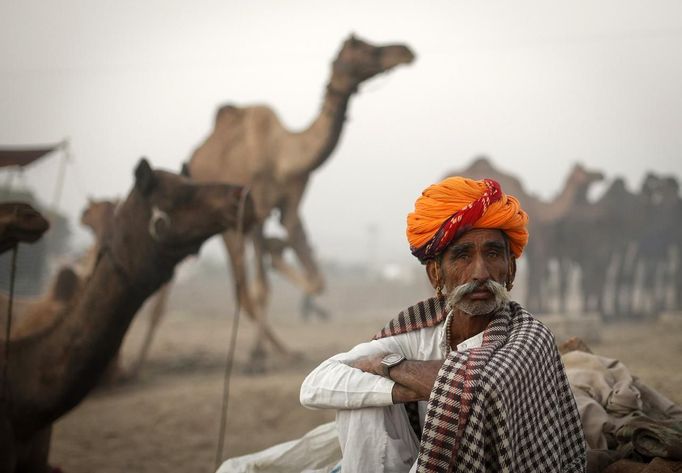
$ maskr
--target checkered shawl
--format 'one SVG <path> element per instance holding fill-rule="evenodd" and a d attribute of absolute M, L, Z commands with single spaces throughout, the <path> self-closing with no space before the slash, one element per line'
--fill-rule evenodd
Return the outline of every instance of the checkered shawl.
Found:
<path fill-rule="evenodd" d="M 497 313 L 485 331 L 481 347 L 461 352 L 451 351 L 439 372 L 429 400 L 418 459 L 418 472 L 584 472 L 586 465 L 586 448 L 578 411 L 551 332 L 514 301 Z M 446 318 L 444 300 L 431 298 L 407 309 L 385 327 L 375 338 L 394 335 L 438 324 Z"/>

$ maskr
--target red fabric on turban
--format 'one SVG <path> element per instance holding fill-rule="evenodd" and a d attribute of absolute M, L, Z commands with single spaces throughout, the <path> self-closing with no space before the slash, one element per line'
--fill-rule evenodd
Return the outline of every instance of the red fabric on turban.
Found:
<path fill-rule="evenodd" d="M 492 179 L 476 180 L 455 176 L 446 179 L 425 189 L 415 203 L 415 210 L 407 215 L 407 236 L 412 253 L 423 263 L 439 254 L 455 239 L 472 228 L 499 229 L 509 237 L 511 254 L 519 258 L 528 240 L 527 222 L 529 217 L 521 208 L 517 199 L 503 193 L 498 183 Z"/>

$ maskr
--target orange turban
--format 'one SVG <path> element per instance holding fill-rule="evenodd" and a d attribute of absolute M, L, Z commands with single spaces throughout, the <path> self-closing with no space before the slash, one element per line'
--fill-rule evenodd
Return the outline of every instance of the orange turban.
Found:
<path fill-rule="evenodd" d="M 521 208 L 517 199 L 502 192 L 499 183 L 491 179 L 476 180 L 455 176 L 446 179 L 425 189 L 415 203 L 415 210 L 407 215 L 407 236 L 412 253 L 423 263 L 438 255 L 454 240 L 470 229 L 482 228 L 487 229 L 499 229 L 509 237 L 511 253 L 518 258 L 521 254 L 528 240 L 528 232 L 526 228 L 528 216 Z"/>

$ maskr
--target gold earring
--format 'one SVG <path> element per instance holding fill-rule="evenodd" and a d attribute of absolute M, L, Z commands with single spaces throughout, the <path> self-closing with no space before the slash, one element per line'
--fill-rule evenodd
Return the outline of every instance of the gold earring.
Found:
<path fill-rule="evenodd" d="M 440 280 L 440 268 L 438 262 L 438 261 L 435 262 L 436 280 L 436 297 L 440 299 L 444 297 Z"/>

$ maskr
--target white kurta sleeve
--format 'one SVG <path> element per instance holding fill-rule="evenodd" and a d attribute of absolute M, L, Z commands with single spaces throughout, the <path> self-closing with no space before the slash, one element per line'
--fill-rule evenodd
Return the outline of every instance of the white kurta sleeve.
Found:
<path fill-rule="evenodd" d="M 392 405 L 392 391 L 394 383 L 392 380 L 351 367 L 347 363 L 360 357 L 382 353 L 398 353 L 410 359 L 413 351 L 409 346 L 408 334 L 396 336 L 384 338 L 357 345 L 351 351 L 336 355 L 323 362 L 308 375 L 303 382 L 300 393 L 300 402 L 305 407 L 311 408 L 354 409 L 366 407 L 380 407 Z"/>

